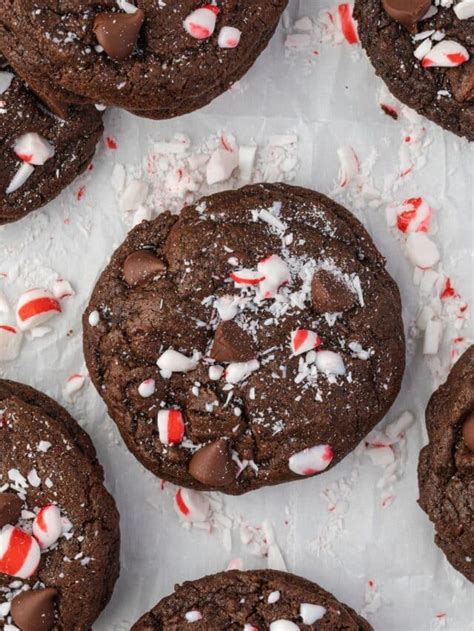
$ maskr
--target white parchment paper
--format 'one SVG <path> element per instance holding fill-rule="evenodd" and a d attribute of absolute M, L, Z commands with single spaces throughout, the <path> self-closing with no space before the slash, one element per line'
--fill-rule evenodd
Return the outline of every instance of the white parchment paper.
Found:
<path fill-rule="evenodd" d="M 106 113 L 106 136 L 114 140 L 100 146 L 92 169 L 57 200 L 21 222 L 0 229 L 0 287 L 13 306 L 22 292 L 35 286 L 50 287 L 58 275 L 70 281 L 77 294 L 63 301 L 63 313 L 47 324 L 52 330 L 39 339 L 25 338 L 18 360 L 0 366 L 0 376 L 30 383 L 65 405 L 92 437 L 106 472 L 107 484 L 121 509 L 122 569 L 111 603 L 93 628 L 99 631 L 124 631 L 178 582 L 221 570 L 240 559 L 244 568 L 282 567 L 318 582 L 364 615 L 380 631 L 474 630 L 474 588 L 449 566 L 433 541 L 433 528 L 417 504 L 417 454 L 426 440 L 423 410 L 434 387 L 445 377 L 454 358 L 470 343 L 469 309 L 473 298 L 473 178 L 474 148 L 464 141 L 416 117 L 396 103 L 400 117 L 396 121 L 382 113 L 379 102 L 389 100 L 359 45 L 350 46 L 330 24 L 323 10 L 334 11 L 336 4 L 327 0 L 292 0 L 271 45 L 239 84 L 202 111 L 168 122 L 143 121 L 119 110 Z M 166 207 L 177 209 L 184 200 L 241 183 L 238 176 L 211 188 L 201 176 L 190 177 L 190 190 L 177 184 L 176 168 L 190 156 L 204 155 L 201 173 L 221 134 L 233 135 L 238 145 L 257 145 L 257 160 L 252 179 L 286 179 L 331 195 L 356 213 L 372 234 L 401 290 L 406 329 L 408 366 L 401 394 L 381 428 L 408 409 L 416 420 L 394 449 L 394 467 L 387 470 L 380 461 L 369 459 L 362 448 L 321 477 L 259 491 L 240 498 L 213 497 L 214 516 L 207 528 L 184 527 L 172 506 L 175 489 L 150 475 L 126 449 L 89 379 L 72 397 L 64 388 L 71 374 L 86 374 L 81 345 L 81 315 L 96 279 L 137 216 L 137 208 L 125 209 L 124 193 L 133 178 L 147 185 L 144 206 L 138 212 L 149 216 Z M 439 248 L 441 261 L 435 270 L 441 280 L 448 276 L 460 297 L 452 309 L 420 291 L 420 280 L 406 256 L 404 237 L 386 225 L 386 206 L 421 195 L 434 210 L 430 236 Z M 423 355 L 423 330 L 415 324 L 421 305 L 430 305 L 444 332 L 438 354 Z M 340 187 L 340 155 L 345 156 L 350 147 L 358 157 L 359 170 L 344 187 Z M 187 150 L 178 157 L 159 144 L 177 139 Z M 458 323 L 452 312 L 462 303 L 469 305 Z M 161 154 L 151 171 L 149 158 Z M 401 176 L 408 163 L 410 172 Z"/>

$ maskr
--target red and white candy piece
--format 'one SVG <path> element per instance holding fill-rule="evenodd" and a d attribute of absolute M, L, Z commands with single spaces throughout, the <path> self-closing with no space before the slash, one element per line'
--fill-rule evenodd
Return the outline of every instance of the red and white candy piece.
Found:
<path fill-rule="evenodd" d="M 54 147 L 45 139 L 37 133 L 31 132 L 18 137 L 14 145 L 14 153 L 24 162 L 34 165 L 43 165 L 55 155 Z"/>
<path fill-rule="evenodd" d="M 249 377 L 251 373 L 259 369 L 260 365 L 258 360 L 251 360 L 247 362 L 238 362 L 230 363 L 227 367 L 224 372 L 224 376 L 226 381 L 231 384 L 235 384 L 245 380 Z"/>
<path fill-rule="evenodd" d="M 316 353 L 316 367 L 322 372 L 329 375 L 339 375 L 341 376 L 345 374 L 346 370 L 344 362 L 341 356 L 333 351 L 326 350 L 324 351 L 320 351 Z"/>
<path fill-rule="evenodd" d="M 291 332 L 291 348 L 294 355 L 296 356 L 319 347 L 321 343 L 321 341 L 317 333 L 309 330 L 300 329 Z"/>
<path fill-rule="evenodd" d="M 181 488 L 175 493 L 174 503 L 175 509 L 180 517 L 186 521 L 191 522 L 196 522 L 201 523 L 206 521 L 210 513 L 210 505 L 208 500 L 203 494 L 189 489 Z"/>
<path fill-rule="evenodd" d="M 456 67 L 464 63 L 469 60 L 469 54 L 466 48 L 454 40 L 442 40 L 434 46 L 422 59 L 422 65 L 424 68 L 435 67 Z"/>
<path fill-rule="evenodd" d="M 55 544 L 61 535 L 62 533 L 62 522 L 60 510 L 57 506 L 51 504 L 43 507 L 36 516 L 33 522 L 33 534 L 42 549 L 48 548 Z"/>
<path fill-rule="evenodd" d="M 194 38 L 200 40 L 209 38 L 214 32 L 216 24 L 217 16 L 220 10 L 217 6 L 210 4 L 206 4 L 201 8 L 197 9 L 187 16 L 184 22 L 184 27 L 188 34 Z"/>
<path fill-rule="evenodd" d="M 150 378 L 146 380 L 139 384 L 138 388 L 138 392 L 141 397 L 146 398 L 150 397 L 154 394 L 156 389 L 156 385 L 155 380 Z"/>
<path fill-rule="evenodd" d="M 160 356 L 157 362 L 158 367 L 162 370 L 170 373 L 177 372 L 188 372 L 194 370 L 197 366 L 197 360 L 190 358 L 179 352 L 172 349 L 168 349 Z"/>
<path fill-rule="evenodd" d="M 271 631 L 300 631 L 300 627 L 296 624 L 286 619 L 280 619 L 271 623 L 269 629 Z"/>
<path fill-rule="evenodd" d="M 248 286 L 257 285 L 262 282 L 265 278 L 261 273 L 255 270 L 247 269 L 242 269 L 235 272 L 231 272 L 230 276 L 236 285 L 244 286 Z"/>
<path fill-rule="evenodd" d="M 256 626 L 247 623 L 247 624 L 244 625 L 243 630 L 244 631 L 261 631 Z"/>
<path fill-rule="evenodd" d="M 0 324 L 0 362 L 4 362 L 11 361 L 17 358 L 20 350 L 22 339 L 22 334 L 16 327 L 4 324 Z"/>
<path fill-rule="evenodd" d="M 289 462 L 289 469 L 298 475 L 305 476 L 309 476 L 323 471 L 328 467 L 333 458 L 333 451 L 330 445 L 318 445 L 311 448 L 307 448 L 302 451 L 297 453 L 290 457 Z"/>
<path fill-rule="evenodd" d="M 259 285 L 259 292 L 263 298 L 269 298 L 273 297 L 278 293 L 278 289 L 282 286 L 289 283 L 291 279 L 290 270 L 284 260 L 279 255 L 270 255 L 258 263 L 257 268 L 258 272 L 263 276 L 263 280 Z"/>
<path fill-rule="evenodd" d="M 75 293 L 71 285 L 67 280 L 62 278 L 58 278 L 53 285 L 52 292 L 55 298 L 61 300 L 67 297 L 74 296 Z"/>
<path fill-rule="evenodd" d="M 229 26 L 225 26 L 219 31 L 218 42 L 219 47 L 224 48 L 235 48 L 239 45 L 241 37 L 241 31 L 234 27 Z"/>
<path fill-rule="evenodd" d="M 13 177 L 5 191 L 7 195 L 11 194 L 23 186 L 32 174 L 34 172 L 34 168 L 32 165 L 25 162 L 22 162 L 19 168 Z"/>
<path fill-rule="evenodd" d="M 397 209 L 397 226 L 400 231 L 405 233 L 420 232 L 427 232 L 429 228 L 432 215 L 432 210 L 425 200 L 420 197 L 407 199 L 403 202 L 402 206 Z"/>
<path fill-rule="evenodd" d="M 35 288 L 24 293 L 19 299 L 16 312 L 18 324 L 21 330 L 29 330 L 44 323 L 50 319 L 56 314 L 61 312 L 61 308 L 59 303 L 48 290 L 40 288 Z"/>
<path fill-rule="evenodd" d="M 182 442 L 185 427 L 182 413 L 179 410 L 171 409 L 169 410 L 159 410 L 157 420 L 160 440 L 164 445 L 175 444 L 179 444 Z"/>
<path fill-rule="evenodd" d="M 327 609 L 323 606 L 306 603 L 302 603 L 300 606 L 300 616 L 302 620 L 305 625 L 311 625 L 323 618 L 326 613 L 327 613 Z"/>
<path fill-rule="evenodd" d="M 41 553 L 38 543 L 33 537 L 22 530 L 7 524 L 0 532 L 0 573 L 19 578 L 24 579 L 30 578 L 37 570 L 40 560 Z"/>
<path fill-rule="evenodd" d="M 440 259 L 440 253 L 435 243 L 425 234 L 421 232 L 416 232 L 408 235 L 406 242 L 408 257 L 414 265 L 422 269 L 429 269 L 438 263 Z"/>
<path fill-rule="evenodd" d="M 349 3 L 342 3 L 337 6 L 336 19 L 337 25 L 340 31 L 348 43 L 351 45 L 357 44 L 359 40 L 358 39 L 357 31 L 352 13 L 353 11 L 353 5 Z"/>

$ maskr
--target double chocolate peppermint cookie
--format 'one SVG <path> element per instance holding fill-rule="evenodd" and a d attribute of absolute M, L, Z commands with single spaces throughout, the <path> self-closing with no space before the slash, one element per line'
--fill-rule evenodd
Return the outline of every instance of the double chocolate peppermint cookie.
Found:
<path fill-rule="evenodd" d="M 270 570 L 228 571 L 176 586 L 174 593 L 160 601 L 153 610 L 146 614 L 132 627 L 132 631 L 177 631 L 188 629 L 191 622 L 195 631 L 233 629 L 247 631 L 291 631 L 325 629 L 333 631 L 371 631 L 371 625 L 348 606 L 341 603 L 332 595 L 314 583 L 291 574 Z"/>
<path fill-rule="evenodd" d="M 470 581 L 474 583 L 474 346 L 471 346 L 456 363 L 447 380 L 432 396 L 426 411 L 426 421 L 429 439 L 429 444 L 421 451 L 418 472 L 420 492 L 419 503 L 434 524 L 436 533 L 435 541 L 446 555 L 449 562 Z"/>
<path fill-rule="evenodd" d="M 175 0 L 171 2 L 158 2 L 154 0 L 139 0 L 132 2 L 105 0 L 99 3 L 94 0 L 55 1 L 19 0 L 0 0 L 0 48 L 20 74 L 69 102 L 89 102 L 120 106 L 152 118 L 168 118 L 186 113 L 202 107 L 226 90 L 248 70 L 266 46 L 275 29 L 288 0 L 220 0 L 216 2 L 200 3 L 195 0 Z"/>
<path fill-rule="evenodd" d="M 355 14 L 357 20 L 360 39 L 377 73 L 385 82 L 392 93 L 404 103 L 441 126 L 473 142 L 474 136 L 474 13 L 471 0 L 458 0 L 446 2 L 436 2 L 429 0 L 355 0 Z"/>
<path fill-rule="evenodd" d="M 62 120 L 51 111 L 10 68 L 3 63 L 0 55 L 0 151 L 1 157 L 0 180 L 0 224 L 11 222 L 22 218 L 30 212 L 44 205 L 53 199 L 80 174 L 85 170 L 93 157 L 97 143 L 103 131 L 101 115 L 93 106 L 65 108 L 66 120 Z"/>
<path fill-rule="evenodd" d="M 119 572 L 119 517 L 113 500 L 103 486 L 103 471 L 97 461 L 94 448 L 88 436 L 60 405 L 35 390 L 22 384 L 0 380 L 0 627 L 25 631 L 88 631 L 109 600 Z"/>
<path fill-rule="evenodd" d="M 233 495 L 319 473 L 343 459 L 385 414 L 399 391 L 404 368 L 405 349 L 398 288 L 385 270 L 385 262 L 361 224 L 348 211 L 324 196 L 309 190 L 278 184 L 262 184 L 214 195 L 183 209 L 179 217 L 166 213 L 133 229 L 99 279 L 83 320 L 85 354 L 91 377 L 131 452 L 155 474 L 174 483 L 197 489 L 218 489 Z"/>

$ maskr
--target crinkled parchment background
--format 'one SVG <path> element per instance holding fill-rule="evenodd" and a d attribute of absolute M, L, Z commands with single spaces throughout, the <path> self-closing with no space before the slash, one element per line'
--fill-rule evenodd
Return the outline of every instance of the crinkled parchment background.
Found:
<path fill-rule="evenodd" d="M 92 173 L 84 176 L 55 202 L 21 222 L 0 229 L 0 273 L 6 274 L 0 285 L 13 303 L 24 290 L 38 285 L 50 287 L 57 274 L 69 279 L 78 294 L 64 303 L 64 313 L 50 323 L 53 331 L 41 339 L 25 340 L 20 357 L 13 363 L 0 365 L 0 375 L 32 384 L 64 404 L 93 438 L 106 473 L 107 485 L 117 500 L 121 514 L 122 542 L 122 571 L 112 601 L 94 628 L 98 631 L 124 631 L 178 582 L 220 570 L 239 557 L 245 568 L 282 566 L 279 549 L 288 570 L 316 581 L 362 613 L 381 631 L 425 631 L 442 628 L 458 631 L 474 629 L 474 588 L 450 567 L 433 542 L 433 528 L 417 504 L 416 456 L 426 440 L 423 411 L 434 386 L 432 369 L 422 353 L 422 342 L 408 337 L 408 366 L 402 391 L 387 420 L 394 420 L 401 411 L 411 410 L 417 419 L 406 435 L 406 467 L 393 486 L 394 502 L 383 509 L 379 484 L 383 471 L 366 458 L 353 454 L 324 476 L 275 488 L 264 489 L 240 498 L 224 498 L 211 531 L 183 527 L 173 508 L 174 489 L 153 477 L 128 453 L 93 386 L 88 381 L 72 402 L 62 392 L 68 375 L 85 371 L 81 346 L 81 315 L 98 275 L 129 229 L 111 182 L 115 163 L 137 172 L 152 143 L 185 132 L 198 146 L 219 130 L 234 133 L 239 143 L 264 144 L 271 134 L 294 133 L 298 136 L 295 182 L 332 195 L 358 213 L 388 261 L 388 266 L 401 288 L 407 333 L 417 310 L 418 292 L 400 242 L 388 231 L 384 216 L 385 202 L 422 195 L 435 209 L 438 231 L 434 238 L 440 247 L 444 269 L 466 301 L 472 305 L 473 199 L 474 147 L 429 123 L 413 172 L 402 180 L 392 177 L 399 167 L 399 152 L 407 122 L 402 116 L 397 122 L 382 113 L 375 96 L 381 85 L 360 47 L 328 41 L 292 52 L 284 45 L 294 19 L 301 15 L 316 18 L 323 7 L 334 9 L 335 3 L 292 0 L 274 40 L 241 83 L 202 111 L 168 122 L 144 121 L 119 111 L 107 112 L 107 133 L 117 138 L 117 151 L 100 146 Z M 338 187 L 338 148 L 347 144 L 370 163 L 370 182 L 384 192 L 384 199 L 370 204 L 355 191 Z M 264 538 L 257 533 L 250 544 L 242 543 L 238 526 L 243 522 L 266 529 Z M 273 531 L 277 545 L 263 542 Z M 78 201 L 77 192 L 84 186 L 84 196 Z M 441 375 L 449 366 L 441 359 Z"/>

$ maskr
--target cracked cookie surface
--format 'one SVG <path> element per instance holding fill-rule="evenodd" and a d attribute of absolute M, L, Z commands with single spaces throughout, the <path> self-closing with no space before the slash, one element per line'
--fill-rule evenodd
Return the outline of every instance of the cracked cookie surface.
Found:
<path fill-rule="evenodd" d="M 155 608 L 145 615 L 132 627 L 132 631 L 176 631 L 189 628 L 189 623 L 193 622 L 192 628 L 200 631 L 205 629 L 262 631 L 283 629 L 292 630 L 324 629 L 334 631 L 372 631 L 370 624 L 349 607 L 337 601 L 335 597 L 314 583 L 291 574 L 272 570 L 240 571 L 233 570 L 209 576 L 177 586 L 174 593 L 160 601 Z"/>
<path fill-rule="evenodd" d="M 382 0 L 356 0 L 354 14 L 358 24 L 359 37 L 377 73 L 385 82 L 392 93 L 402 102 L 446 129 L 473 142 L 474 139 L 474 18 L 459 20 L 452 6 L 445 7 L 439 6 L 432 16 L 420 19 L 408 29 L 388 15 L 384 9 Z M 470 56 L 469 60 L 456 67 L 424 67 L 414 53 L 422 39 L 413 40 L 416 35 L 429 32 L 443 34 L 445 40 L 453 41 L 465 48 Z M 433 45 L 438 41 L 434 38 Z"/>
<path fill-rule="evenodd" d="M 398 393 L 404 369 L 405 349 L 398 288 L 385 269 L 385 262 L 360 222 L 341 206 L 314 191 L 280 184 L 261 185 L 215 194 L 183 209 L 178 217 L 166 213 L 133 229 L 97 282 L 83 320 L 85 356 L 92 379 L 131 452 L 157 476 L 196 489 L 218 489 L 233 495 L 319 473 L 343 459 L 386 413 Z"/>
<path fill-rule="evenodd" d="M 54 629 L 58 631 L 87 631 L 110 599 L 119 571 L 119 517 L 114 501 L 103 485 L 103 470 L 97 460 L 95 450 L 88 436 L 62 407 L 50 398 L 28 386 L 0 379 L 0 434 L 2 446 L 0 453 L 0 520 L 1 524 L 0 601 L 4 610 L 9 602 L 12 610 L 2 622 L 10 624 L 12 611 L 14 627 Z M 15 616 L 14 600 L 21 595 L 42 594 L 46 589 L 55 591 L 52 613 L 55 622 L 51 627 L 35 618 L 35 607 L 23 606 Z M 42 553 L 37 568 L 31 558 L 30 571 L 18 570 L 18 559 L 23 553 L 15 545 L 15 537 L 27 537 L 32 533 L 41 542 L 36 526 L 40 528 L 40 534 L 54 537 L 41 543 Z M 15 535 L 8 541 L 8 530 L 15 529 Z M 60 514 L 60 532 L 54 533 Z M 32 552 L 38 546 L 30 539 Z M 51 505 L 56 514 L 50 515 Z M 28 625 L 25 616 L 30 616 Z"/>
<path fill-rule="evenodd" d="M 471 346 L 456 363 L 447 380 L 432 396 L 426 411 L 426 422 L 429 439 L 429 444 L 421 450 L 418 471 L 420 496 L 419 503 L 435 526 L 435 541 L 446 555 L 449 562 L 470 581 L 474 583 L 474 346 Z"/>

